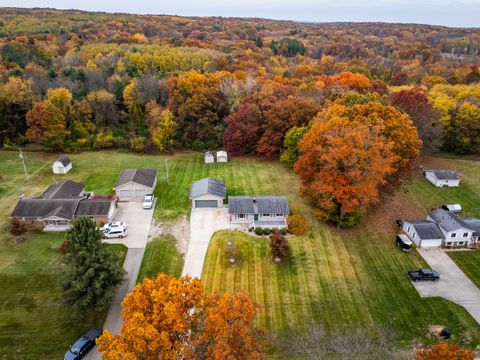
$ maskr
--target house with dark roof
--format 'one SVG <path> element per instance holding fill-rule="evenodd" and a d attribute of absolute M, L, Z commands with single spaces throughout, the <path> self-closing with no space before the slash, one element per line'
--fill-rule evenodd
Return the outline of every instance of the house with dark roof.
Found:
<path fill-rule="evenodd" d="M 436 247 L 440 246 L 453 247 L 459 247 L 480 245 L 479 236 L 480 238 L 480 219 L 468 218 L 461 218 L 457 213 L 443 209 L 437 209 L 428 213 L 426 220 L 416 221 L 403 221 L 402 229 L 417 246 L 422 247 Z"/>
<path fill-rule="evenodd" d="M 61 156 L 53 162 L 52 167 L 53 173 L 56 174 L 65 174 L 71 170 L 72 168 L 72 163 L 70 158 L 66 156 Z"/>
<path fill-rule="evenodd" d="M 229 221 L 232 228 L 242 228 L 253 229 L 258 227 L 265 228 L 286 228 L 287 224 L 286 220 L 290 212 L 287 198 L 284 196 L 230 196 L 228 199 L 228 205 Z"/>
<path fill-rule="evenodd" d="M 157 183 L 157 169 L 124 169 L 120 174 L 113 188 L 117 196 L 120 201 L 142 201 L 147 194 L 153 194 L 155 188 Z"/>
<path fill-rule="evenodd" d="M 190 191 L 190 199 L 192 208 L 223 208 L 224 199 L 226 198 L 226 188 L 225 183 L 215 179 L 209 178 L 206 178 L 199 180 L 192 183 Z"/>
<path fill-rule="evenodd" d="M 433 184 L 438 187 L 442 187 L 446 188 L 451 187 L 458 187 L 461 179 L 458 173 L 452 170 L 438 169 L 440 170 L 425 170 L 423 174 L 424 174 L 425 178 Z"/>
<path fill-rule="evenodd" d="M 11 216 L 25 224 L 27 228 L 48 231 L 64 231 L 68 229 L 72 220 L 76 217 L 81 216 L 87 216 L 91 218 L 99 225 L 105 224 L 113 218 L 116 208 L 116 203 L 114 199 L 89 199 L 85 192 L 85 185 L 77 182 L 67 180 L 59 183 L 51 184 L 40 196 L 29 198 L 21 198 L 18 202 Z"/>

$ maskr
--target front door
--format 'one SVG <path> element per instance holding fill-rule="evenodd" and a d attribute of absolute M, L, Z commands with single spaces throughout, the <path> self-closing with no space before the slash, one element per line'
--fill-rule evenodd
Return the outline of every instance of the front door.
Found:
<path fill-rule="evenodd" d="M 254 221 L 258 221 L 259 219 L 259 215 L 258 214 L 254 214 Z"/>

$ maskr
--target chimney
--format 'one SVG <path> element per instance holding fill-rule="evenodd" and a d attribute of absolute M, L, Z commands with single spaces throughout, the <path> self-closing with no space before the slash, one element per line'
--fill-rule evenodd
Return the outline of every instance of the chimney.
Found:
<path fill-rule="evenodd" d="M 257 202 L 257 198 L 255 197 L 253 197 L 253 203 L 255 204 Z"/>

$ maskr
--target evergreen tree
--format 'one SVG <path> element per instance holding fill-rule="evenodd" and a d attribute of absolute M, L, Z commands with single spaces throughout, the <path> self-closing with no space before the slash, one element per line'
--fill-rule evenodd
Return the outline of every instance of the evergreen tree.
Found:
<path fill-rule="evenodd" d="M 106 244 L 102 242 L 102 234 L 93 220 L 85 217 L 81 217 L 74 220 L 71 227 L 67 233 L 67 240 L 70 244 L 69 251 L 65 254 L 64 262 L 67 266 L 67 270 L 62 285 L 65 302 L 72 306 L 75 311 L 80 312 L 90 309 L 99 309 L 103 308 L 109 304 L 118 285 L 123 281 L 125 273 L 118 255 Z"/>

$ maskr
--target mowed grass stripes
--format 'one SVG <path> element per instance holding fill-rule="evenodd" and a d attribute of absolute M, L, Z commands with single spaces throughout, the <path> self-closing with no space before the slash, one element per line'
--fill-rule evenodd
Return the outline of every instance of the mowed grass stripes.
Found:
<path fill-rule="evenodd" d="M 299 184 L 297 176 L 276 161 L 267 161 L 251 157 L 231 157 L 228 164 L 203 164 L 203 153 L 184 153 L 168 156 L 141 155 L 109 151 L 72 154 L 73 170 L 65 176 L 52 176 L 49 164 L 55 155 L 26 153 L 26 157 L 37 171 L 27 184 L 22 179 L 23 169 L 16 159 L 18 153 L 7 153 L 8 162 L 0 161 L 0 188 L 6 189 L 0 196 L 1 205 L 14 206 L 18 192 L 38 193 L 52 181 L 66 178 L 86 182 L 87 189 L 99 194 L 113 192 L 112 187 L 122 168 L 158 168 L 157 204 L 154 215 L 157 221 L 169 220 L 188 214 L 189 206 L 188 196 L 191 182 L 209 176 L 226 182 L 228 195 L 287 195 L 292 211 L 307 216 L 310 230 L 303 236 L 290 239 L 294 258 L 287 266 L 279 267 L 270 260 L 268 240 L 249 236 L 243 233 L 219 232 L 212 240 L 208 251 L 202 280 L 209 292 L 228 292 L 245 291 L 262 307 L 256 320 L 258 324 L 278 334 L 288 327 L 302 328 L 313 322 L 321 324 L 329 330 L 354 326 L 381 325 L 397 334 L 400 344 L 407 344 L 416 339 L 427 340 L 428 326 L 439 324 L 449 326 L 458 342 L 475 346 L 480 343 L 480 327 L 462 308 L 441 299 L 421 299 L 405 275 L 408 270 L 425 265 L 417 253 L 404 254 L 394 247 L 394 229 L 380 232 L 376 222 L 383 214 L 373 212 L 366 223 L 351 230 L 339 231 L 318 221 L 307 201 L 298 194 Z M 460 189 L 437 189 L 420 176 L 396 193 L 421 214 L 433 207 L 452 202 L 463 204 L 467 214 L 475 215 L 480 205 L 480 163 L 474 160 L 456 159 L 440 159 L 448 166 L 459 171 L 463 177 Z M 224 254 L 225 241 L 233 237 L 241 249 L 245 262 L 233 268 L 228 267 Z M 166 262 L 171 246 L 153 251 L 148 266 L 154 273 L 161 267 L 157 262 Z M 9 251 L 0 251 L 0 264 L 8 262 Z M 396 213 L 396 198 L 392 197 L 386 204 Z M 476 259 L 467 263 L 475 271 Z M 166 158 L 168 162 L 169 175 L 167 180 Z M 408 211 L 398 216 L 409 216 Z"/>

